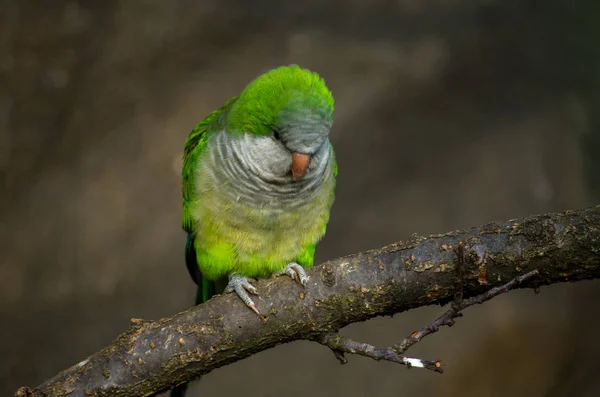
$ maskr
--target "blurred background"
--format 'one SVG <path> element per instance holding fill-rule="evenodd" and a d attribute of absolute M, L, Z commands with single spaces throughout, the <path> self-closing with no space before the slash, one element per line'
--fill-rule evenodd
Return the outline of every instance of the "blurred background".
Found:
<path fill-rule="evenodd" d="M 319 261 L 408 238 L 413 233 L 430 234 L 538 213 L 585 207 L 600 203 L 600 1 L 471 0 L 220 1 L 24 1 L 0 0 L 0 167 L 2 187 L 0 206 L 0 395 L 11 395 L 21 385 L 34 386 L 110 343 L 127 326 L 130 317 L 157 319 L 191 307 L 195 292 L 183 260 L 185 235 L 180 226 L 180 173 L 183 142 L 196 123 L 242 89 L 254 77 L 278 65 L 296 63 L 321 73 L 337 98 L 332 138 L 340 164 L 337 198 L 327 236 L 317 250 Z M 212 372 L 191 390 L 190 396 L 213 396 L 224 392 L 254 396 L 362 396 L 366 393 L 379 396 L 598 396 L 600 380 L 596 373 L 600 327 L 600 281 L 545 287 L 538 296 L 531 291 L 516 291 L 466 311 L 464 318 L 409 350 L 414 356 L 445 361 L 444 376 L 353 356 L 344 367 L 324 347 L 304 341 L 281 346 Z M 397 342 L 444 311 L 439 307 L 430 307 L 350 326 L 343 333 L 380 346 Z"/>

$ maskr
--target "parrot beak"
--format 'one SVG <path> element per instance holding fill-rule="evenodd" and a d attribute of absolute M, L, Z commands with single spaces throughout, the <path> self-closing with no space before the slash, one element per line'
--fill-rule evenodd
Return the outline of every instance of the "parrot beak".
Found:
<path fill-rule="evenodd" d="M 291 171 L 293 180 L 295 181 L 302 177 L 305 173 L 310 161 L 311 155 L 302 153 L 293 152 L 292 155 Z"/>

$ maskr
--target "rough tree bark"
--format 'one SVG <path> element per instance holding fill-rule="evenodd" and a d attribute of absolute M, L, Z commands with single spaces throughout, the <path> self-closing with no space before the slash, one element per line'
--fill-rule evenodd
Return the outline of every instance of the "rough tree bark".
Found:
<path fill-rule="evenodd" d="M 452 300 L 457 283 L 457 256 L 455 251 L 462 240 L 464 248 L 462 288 L 465 298 L 474 296 L 533 270 L 540 272 L 519 287 L 537 288 L 542 285 L 600 277 L 600 205 L 589 209 L 541 215 L 427 237 L 414 236 L 411 240 L 332 260 L 315 267 L 309 271 L 309 281 L 305 289 L 285 276 L 256 282 L 261 297 L 255 300 L 262 317 L 257 316 L 233 295 L 218 296 L 206 303 L 165 319 L 150 321 L 133 319 L 129 329 L 117 338 L 112 344 L 35 388 L 22 388 L 17 391 L 17 396 L 145 396 L 154 395 L 220 367 L 280 344 L 301 339 L 320 340 L 349 324 L 382 315 L 389 315 L 420 306 L 446 303 Z"/>

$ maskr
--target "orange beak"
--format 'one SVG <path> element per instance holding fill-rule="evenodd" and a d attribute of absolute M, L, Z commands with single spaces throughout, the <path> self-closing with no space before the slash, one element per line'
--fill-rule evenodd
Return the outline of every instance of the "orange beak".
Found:
<path fill-rule="evenodd" d="M 293 180 L 295 181 L 302 177 L 305 173 L 310 161 L 311 155 L 302 153 L 293 152 L 292 155 L 291 171 Z"/>

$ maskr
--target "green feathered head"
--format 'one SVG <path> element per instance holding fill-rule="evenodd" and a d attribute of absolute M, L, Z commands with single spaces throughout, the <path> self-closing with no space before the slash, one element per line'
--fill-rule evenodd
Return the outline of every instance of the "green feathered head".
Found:
<path fill-rule="evenodd" d="M 294 65 L 276 68 L 258 77 L 247 86 L 233 105 L 228 117 L 228 128 L 231 132 L 240 133 L 249 133 L 262 136 L 271 135 L 282 142 L 290 152 L 311 154 L 315 152 L 327 138 L 332 124 L 332 118 L 334 107 L 334 99 L 322 78 L 317 74 Z"/>

